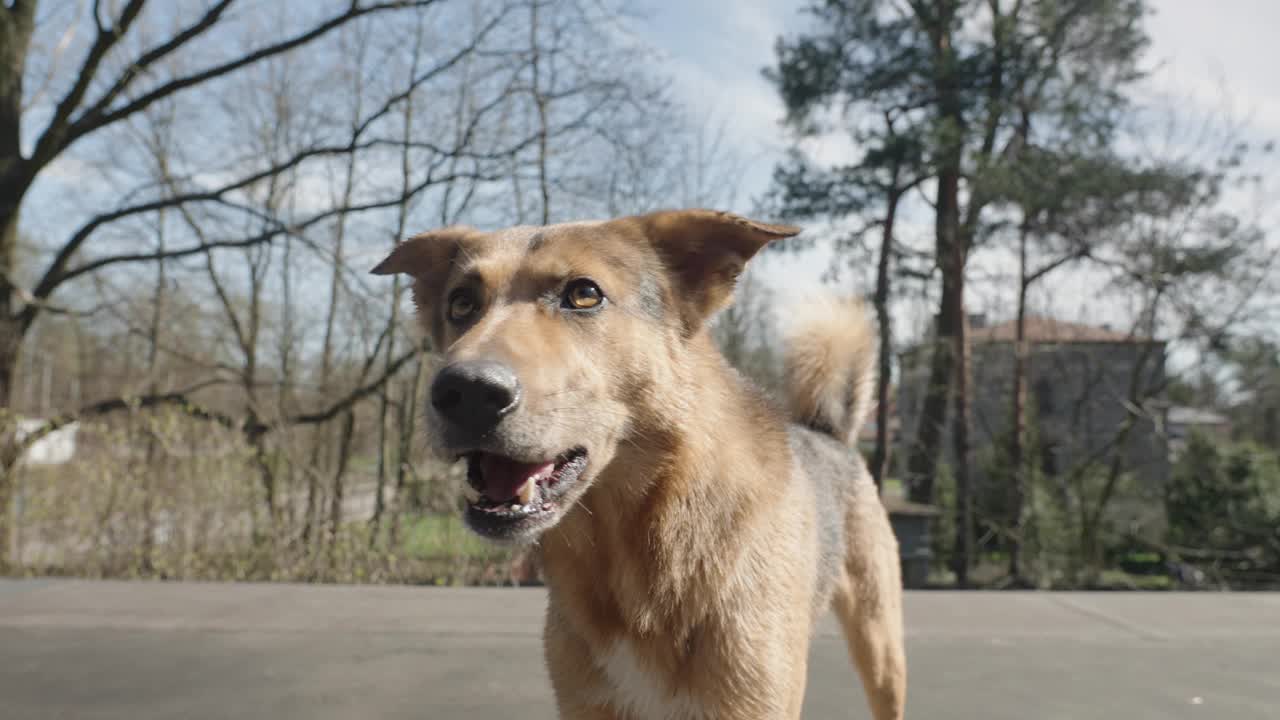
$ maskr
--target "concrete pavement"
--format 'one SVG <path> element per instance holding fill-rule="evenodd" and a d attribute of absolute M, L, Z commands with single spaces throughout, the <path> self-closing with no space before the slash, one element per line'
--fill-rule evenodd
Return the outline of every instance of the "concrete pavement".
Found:
<path fill-rule="evenodd" d="M 539 590 L 152 583 L 35 580 L 0 582 L 0 720 L 214 718 L 258 719 L 447 718 L 550 720 L 555 717 L 541 656 L 540 623 L 546 596 Z M 1208 720 L 1280 718 L 1280 594 L 1138 594 L 942 593 L 909 593 L 907 603 L 910 680 L 908 718 Z M 867 718 L 861 692 L 832 618 L 819 628 L 811 655 L 805 718 Z"/>

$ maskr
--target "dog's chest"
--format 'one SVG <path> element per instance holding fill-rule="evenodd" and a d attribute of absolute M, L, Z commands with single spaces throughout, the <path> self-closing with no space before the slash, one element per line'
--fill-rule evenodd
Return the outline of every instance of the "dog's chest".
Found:
<path fill-rule="evenodd" d="M 712 720 L 705 703 L 694 694 L 686 690 L 672 690 L 667 679 L 649 667 L 626 640 L 618 640 L 596 660 L 606 676 L 610 686 L 606 691 L 605 701 L 611 706 L 638 720 L 661 718 L 669 720 Z"/>

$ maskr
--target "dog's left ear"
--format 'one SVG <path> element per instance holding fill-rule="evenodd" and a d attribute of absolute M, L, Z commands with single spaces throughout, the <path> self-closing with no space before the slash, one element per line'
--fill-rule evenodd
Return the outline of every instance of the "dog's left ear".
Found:
<path fill-rule="evenodd" d="M 461 242 L 477 231 L 467 226 L 452 226 L 419 234 L 404 240 L 396 245 L 388 256 L 369 272 L 376 275 L 406 274 L 419 278 L 429 278 L 433 275 L 446 273 L 452 261 L 453 255 Z"/>
<path fill-rule="evenodd" d="M 416 235 L 397 244 L 386 258 L 369 272 L 376 275 L 407 274 L 413 277 L 412 296 L 418 311 L 418 320 L 436 343 L 441 342 L 443 330 L 441 315 L 438 308 L 440 295 L 460 248 L 470 239 L 479 234 L 475 229 L 464 226 L 452 226 Z"/>
<path fill-rule="evenodd" d="M 711 315 L 730 303 L 736 281 L 748 261 L 769 242 L 799 234 L 800 227 L 762 223 L 729 213 L 707 210 L 658 211 L 640 218 L 648 237 L 674 277 L 673 286 L 688 334 L 696 332 Z"/>

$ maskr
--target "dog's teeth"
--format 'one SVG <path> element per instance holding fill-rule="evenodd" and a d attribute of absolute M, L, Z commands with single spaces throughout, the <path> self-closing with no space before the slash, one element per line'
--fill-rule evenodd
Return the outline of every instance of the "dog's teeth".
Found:
<path fill-rule="evenodd" d="M 532 503 L 534 495 L 536 492 L 536 481 L 532 478 L 521 485 L 517 492 L 517 497 L 520 503 L 527 505 Z"/>
<path fill-rule="evenodd" d="M 474 504 L 474 503 L 478 502 L 482 495 L 479 491 L 475 489 L 468 483 L 463 483 L 462 488 L 462 492 L 465 499 L 469 502 Z"/>

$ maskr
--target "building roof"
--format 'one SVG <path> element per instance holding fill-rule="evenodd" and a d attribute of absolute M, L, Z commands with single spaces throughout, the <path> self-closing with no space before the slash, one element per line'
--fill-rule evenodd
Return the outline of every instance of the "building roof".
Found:
<path fill-rule="evenodd" d="M 1142 343 L 1151 342 L 1151 338 L 1118 331 L 1105 326 L 1101 327 L 1069 322 L 1038 315 L 1026 315 L 1024 322 L 1024 336 L 1026 341 L 1036 343 Z M 1016 337 L 1017 323 L 1015 319 L 995 325 L 971 327 L 970 338 L 974 343 L 989 342 L 1012 342 Z"/>
<path fill-rule="evenodd" d="M 1167 421 L 1172 424 L 1191 425 L 1224 425 L 1229 422 L 1228 418 L 1211 410 L 1199 408 L 1180 406 L 1171 406 L 1167 412 Z"/>

